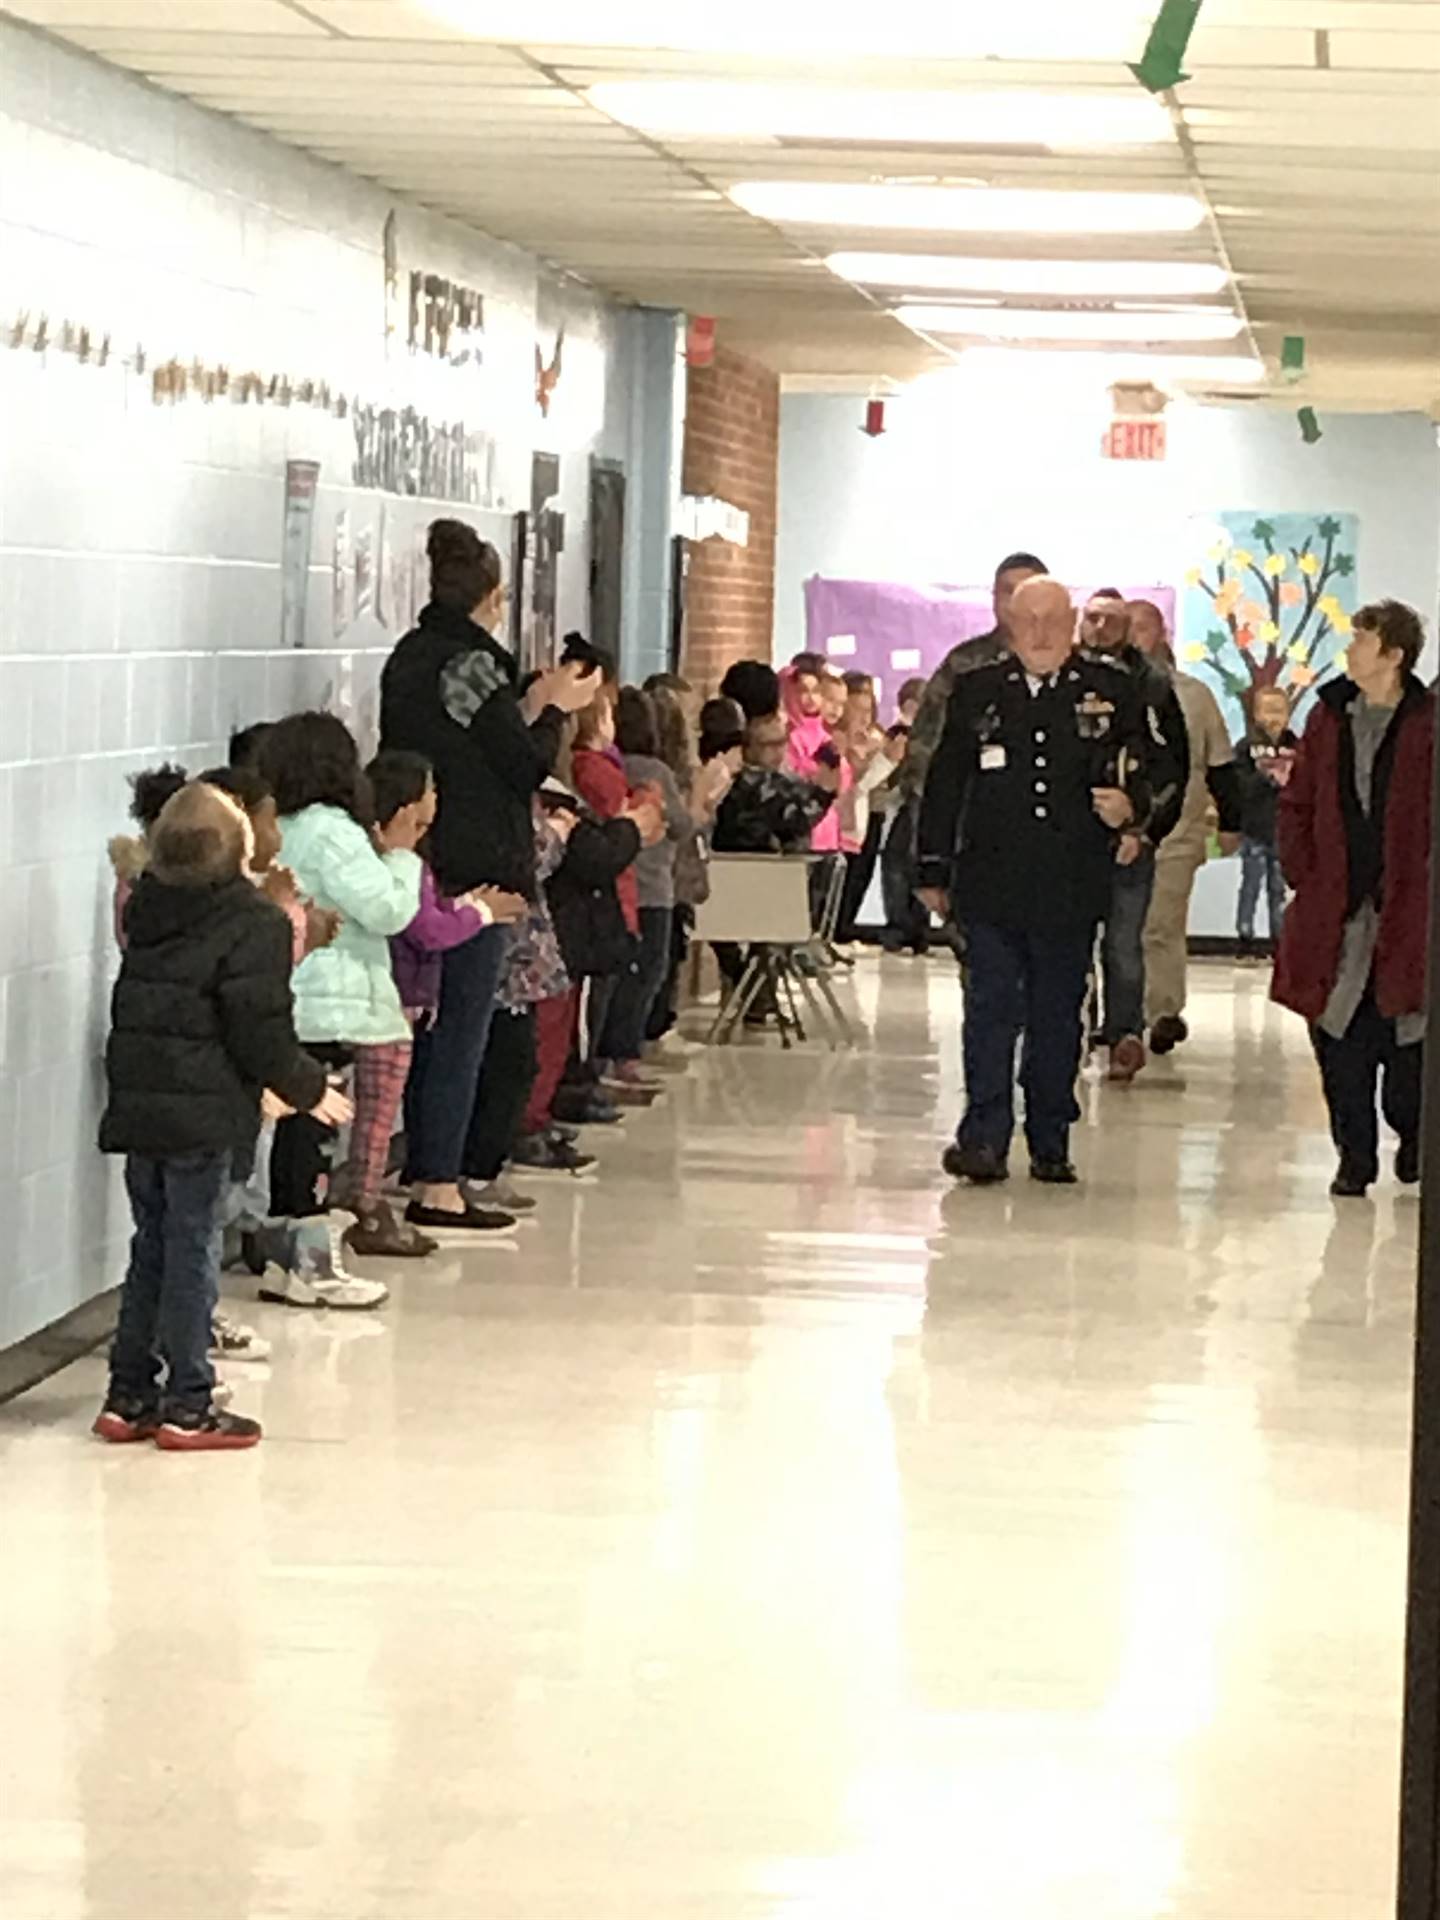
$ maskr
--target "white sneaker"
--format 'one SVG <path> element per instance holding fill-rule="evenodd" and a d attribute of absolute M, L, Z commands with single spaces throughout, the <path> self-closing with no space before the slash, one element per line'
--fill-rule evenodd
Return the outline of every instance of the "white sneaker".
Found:
<path fill-rule="evenodd" d="M 293 1230 L 286 1266 L 271 1263 L 259 1289 L 261 1300 L 308 1309 L 330 1308 L 342 1311 L 367 1311 L 381 1306 L 389 1297 L 389 1289 L 380 1282 L 358 1278 L 344 1267 L 341 1224 L 331 1217 L 299 1222 Z"/>
<path fill-rule="evenodd" d="M 217 1311 L 212 1319 L 212 1338 L 209 1356 L 212 1361 L 238 1361 L 263 1362 L 269 1359 L 272 1345 L 246 1324 Z"/>

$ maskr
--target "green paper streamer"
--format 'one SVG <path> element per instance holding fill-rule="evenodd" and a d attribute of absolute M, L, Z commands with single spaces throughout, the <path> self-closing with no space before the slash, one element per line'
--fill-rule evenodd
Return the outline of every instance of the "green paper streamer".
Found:
<path fill-rule="evenodd" d="M 1164 0 L 1153 24 L 1141 61 L 1130 64 L 1130 70 L 1143 87 L 1153 94 L 1161 93 L 1189 79 L 1183 64 L 1203 0 Z"/>
<path fill-rule="evenodd" d="M 1322 438 L 1322 431 L 1314 408 L 1307 406 L 1298 410 L 1297 416 L 1303 442 L 1307 445 L 1313 445 Z"/>

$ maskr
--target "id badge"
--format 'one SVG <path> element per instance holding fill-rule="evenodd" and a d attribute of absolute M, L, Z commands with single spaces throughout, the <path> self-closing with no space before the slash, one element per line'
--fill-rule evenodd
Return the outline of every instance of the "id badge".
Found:
<path fill-rule="evenodd" d="M 983 745 L 980 753 L 979 764 L 981 772 L 997 771 L 1005 769 L 1007 762 L 1006 748 L 1000 744 L 991 743 Z"/>

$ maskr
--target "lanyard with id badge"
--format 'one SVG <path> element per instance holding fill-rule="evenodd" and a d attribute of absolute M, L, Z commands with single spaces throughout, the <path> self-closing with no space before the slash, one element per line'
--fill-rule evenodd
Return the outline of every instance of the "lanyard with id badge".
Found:
<path fill-rule="evenodd" d="M 1008 764 L 1007 750 L 1001 735 L 1003 731 L 1003 721 L 997 706 L 991 705 L 981 714 L 975 725 L 978 748 L 978 767 L 981 774 L 1003 772 Z"/>

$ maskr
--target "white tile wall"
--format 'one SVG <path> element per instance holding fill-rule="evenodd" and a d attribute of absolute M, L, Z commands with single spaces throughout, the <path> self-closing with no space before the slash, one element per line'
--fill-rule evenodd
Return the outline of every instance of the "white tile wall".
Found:
<path fill-rule="evenodd" d="M 381 230 L 394 201 L 375 187 L 147 87 L 27 30 L 0 23 L 0 634 L 0 890 L 0 1346 L 41 1327 L 119 1278 L 127 1222 L 114 1171 L 93 1149 L 109 983 L 113 970 L 105 839 L 125 825 L 126 774 L 168 756 L 197 769 L 218 760 L 233 725 L 332 700 L 364 731 L 374 730 L 377 671 L 393 638 L 373 617 L 333 631 L 330 564 L 336 512 L 379 544 L 383 517 L 396 555 L 407 554 L 435 504 L 359 493 L 351 487 L 351 426 L 309 410 L 153 405 L 148 378 L 6 348 L 10 319 L 23 309 L 109 331 L 124 351 L 142 340 L 153 364 L 175 355 L 316 376 L 334 387 L 464 420 L 498 435 L 498 513 L 469 515 L 509 553 L 508 512 L 527 503 L 532 450 L 560 451 L 569 537 L 560 580 L 562 620 L 583 624 L 588 582 L 588 454 L 628 457 L 633 321 L 519 252 L 416 209 L 401 207 L 401 259 L 486 291 L 487 365 L 473 374 L 384 357 Z M 286 459 L 320 460 L 306 652 L 281 652 L 279 554 Z M 558 319 L 567 324 L 564 371 L 548 423 L 532 399 L 537 323 L 547 352 Z"/>

